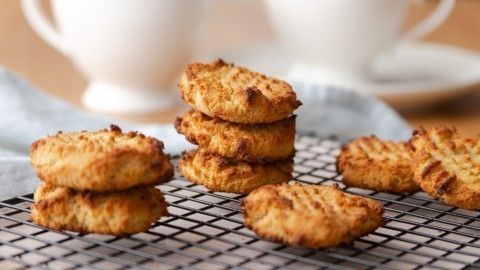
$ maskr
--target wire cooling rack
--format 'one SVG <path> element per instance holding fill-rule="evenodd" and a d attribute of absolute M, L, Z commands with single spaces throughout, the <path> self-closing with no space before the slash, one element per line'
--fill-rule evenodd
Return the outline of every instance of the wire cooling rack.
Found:
<path fill-rule="evenodd" d="M 446 205 L 430 198 L 421 192 L 407 195 L 395 195 L 347 187 L 348 192 L 376 199 L 384 204 L 387 224 L 369 235 L 357 240 L 352 247 L 344 247 L 322 250 L 294 248 L 262 240 L 243 226 L 243 220 L 239 204 L 243 196 L 224 193 L 211 193 L 201 186 L 195 185 L 176 176 L 175 180 L 160 186 L 170 204 L 169 209 L 171 217 L 161 219 L 148 231 L 124 238 L 93 234 L 84 234 L 46 229 L 31 222 L 29 217 L 32 195 L 19 196 L 0 202 L 0 269 L 78 269 L 207 269 L 211 270 L 232 268 L 239 269 L 480 269 L 480 212 L 468 211 Z M 295 180 L 303 183 L 326 184 L 341 183 L 341 177 L 336 173 L 335 158 L 339 151 L 340 143 L 333 139 L 321 139 L 309 136 L 299 136 L 296 141 Z"/>

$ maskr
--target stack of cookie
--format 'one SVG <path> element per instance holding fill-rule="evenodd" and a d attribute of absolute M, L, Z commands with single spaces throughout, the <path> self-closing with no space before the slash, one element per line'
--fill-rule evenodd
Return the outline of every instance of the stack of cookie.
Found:
<path fill-rule="evenodd" d="M 194 108 L 176 120 L 175 126 L 178 132 L 186 136 L 187 140 L 198 145 L 198 149 L 185 153 L 180 159 L 179 168 L 184 177 L 195 183 L 203 185 L 212 191 L 239 193 L 247 193 L 263 185 L 286 182 L 292 179 L 295 131 L 295 116 L 291 114 L 301 104 L 297 99 L 295 93 L 287 83 L 219 60 L 208 64 L 194 63 L 187 66 L 179 84 L 183 99 Z"/>
<path fill-rule="evenodd" d="M 154 186 L 172 178 L 173 174 L 173 167 L 170 162 L 169 156 L 163 153 L 163 143 L 156 139 L 134 132 L 124 133 L 116 126 L 112 125 L 110 130 L 102 130 L 95 132 L 86 132 L 60 133 L 37 141 L 32 144 L 30 151 L 31 162 L 38 176 L 43 182 L 37 189 L 34 195 L 34 203 L 32 207 L 32 220 L 40 225 L 56 229 L 63 229 L 80 232 L 120 235 L 128 235 L 147 230 L 157 219 L 168 214 L 164 197 Z"/>

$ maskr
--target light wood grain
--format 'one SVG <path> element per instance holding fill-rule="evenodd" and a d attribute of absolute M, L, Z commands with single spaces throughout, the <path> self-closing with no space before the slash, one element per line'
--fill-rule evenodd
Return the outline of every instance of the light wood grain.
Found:
<path fill-rule="evenodd" d="M 87 83 L 85 79 L 76 69 L 68 59 L 47 45 L 33 32 L 24 19 L 17 0 L 3 0 L 0 10 L 0 64 L 22 75 L 35 85 L 49 93 L 68 101 L 80 107 L 80 96 Z M 206 39 L 203 45 L 204 52 L 211 52 L 236 45 L 238 46 L 270 39 L 272 35 L 271 29 L 266 22 L 261 2 L 257 0 L 232 1 L 214 0 Z M 480 134 L 480 92 L 478 91 L 455 100 L 419 111 L 412 112 L 403 115 L 415 126 L 423 125 L 427 127 L 440 124 L 454 125 L 467 134 Z M 458 0 L 453 12 L 444 25 L 426 37 L 425 41 L 446 43 L 474 50 L 480 52 L 480 0 Z M 166 112 L 142 117 L 120 116 L 124 118 L 143 121 L 171 122 L 183 107 L 179 106 Z M 422 5 L 414 6 L 406 23 L 407 28 L 425 16 L 436 5 L 437 1 L 431 0 Z"/>

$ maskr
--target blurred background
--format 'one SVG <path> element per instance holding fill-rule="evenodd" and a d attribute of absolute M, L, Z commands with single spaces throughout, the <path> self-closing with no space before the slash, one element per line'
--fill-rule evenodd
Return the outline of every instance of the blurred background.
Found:
<path fill-rule="evenodd" d="M 22 12 L 20 1 L 14 0 L 3 0 L 0 12 L 0 64 L 21 75 L 46 92 L 81 107 L 81 96 L 88 83 L 87 78 L 73 65 L 71 60 L 50 46 L 36 34 L 27 22 Z M 258 66 L 262 68 L 262 61 L 267 61 L 262 56 L 263 49 L 276 40 L 275 31 L 268 17 L 266 7 L 261 0 L 212 0 L 204 14 L 202 36 L 195 45 L 195 55 L 190 59 L 212 60 L 217 57 L 222 57 L 227 61 L 244 62 L 248 64 L 259 60 Z M 478 134 L 480 121 L 480 73 L 475 73 L 460 83 L 455 76 L 449 83 L 449 94 L 437 102 L 424 102 L 415 105 L 416 96 L 402 97 L 401 105 L 396 104 L 398 96 L 383 97 L 378 91 L 374 93 L 390 102 L 412 126 L 431 126 L 437 124 L 455 125 L 468 134 Z M 430 69 L 434 66 L 444 66 L 448 68 L 449 63 L 470 69 L 475 69 L 480 62 L 480 24 L 480 0 L 458 0 L 444 22 L 437 28 L 421 39 L 425 42 L 446 45 L 442 48 L 435 47 L 440 56 L 445 56 L 441 50 L 445 48 L 454 50 L 448 52 L 452 59 L 447 58 L 437 63 L 426 61 L 422 62 L 422 68 Z M 402 29 L 409 29 L 431 13 L 438 4 L 438 0 L 412 1 L 405 20 L 402 24 Z M 140 115 L 122 114 L 121 117 L 143 121 L 172 122 L 182 105 L 174 105 L 164 111 Z M 426 86 L 401 82 L 401 89 L 411 86 L 413 90 L 418 91 L 415 87 L 429 87 L 428 91 L 421 95 L 421 99 L 436 99 L 439 95 L 434 91 L 443 87 L 442 82 L 439 78 L 434 78 L 433 82 Z M 51 18 L 51 10 L 49 1 L 40 1 L 44 11 Z M 454 71 L 458 72 L 460 68 L 440 70 L 447 73 L 442 78 L 449 76 Z M 257 43 L 259 49 L 251 56 L 246 48 L 254 50 Z M 276 73 L 276 70 L 265 70 L 266 73 Z M 471 61 L 463 66 L 463 61 Z M 409 91 L 396 89 L 395 91 Z"/>

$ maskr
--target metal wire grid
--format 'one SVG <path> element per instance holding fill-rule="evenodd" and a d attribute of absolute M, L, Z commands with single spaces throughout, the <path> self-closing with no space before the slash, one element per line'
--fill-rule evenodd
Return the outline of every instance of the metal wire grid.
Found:
<path fill-rule="evenodd" d="M 480 212 L 463 210 L 440 203 L 419 192 L 407 195 L 395 195 L 347 187 L 347 192 L 376 199 L 385 204 L 387 224 L 371 234 L 356 241 L 353 246 L 322 250 L 293 248 L 262 240 L 244 226 L 239 205 L 242 195 L 208 192 L 204 187 L 192 184 L 177 176 L 174 180 L 160 187 L 170 205 L 169 210 L 172 216 L 159 221 L 148 231 L 124 238 L 93 234 L 81 234 L 46 229 L 31 222 L 29 216 L 32 195 L 21 196 L 0 202 L 0 269 L 132 269 L 224 269 L 228 268 L 245 269 L 480 269 Z M 299 136 L 296 143 L 297 153 L 295 160 L 295 180 L 303 183 L 326 184 L 338 183 L 343 187 L 335 168 L 335 157 L 338 152 L 339 142 L 333 139 L 321 139 L 309 136 Z"/>

